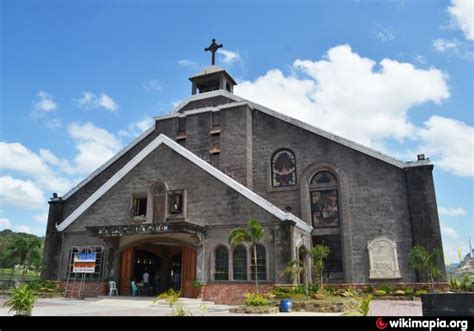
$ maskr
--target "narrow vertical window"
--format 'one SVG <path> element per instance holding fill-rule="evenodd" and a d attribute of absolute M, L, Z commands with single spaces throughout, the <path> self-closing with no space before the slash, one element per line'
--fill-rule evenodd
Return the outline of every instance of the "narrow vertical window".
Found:
<path fill-rule="evenodd" d="M 257 258 L 256 265 L 255 264 L 255 260 L 252 252 L 251 265 L 251 279 L 255 281 L 255 273 L 257 273 L 258 280 L 266 280 L 266 252 L 264 246 L 260 245 L 256 245 L 256 254 Z"/>
<path fill-rule="evenodd" d="M 241 246 L 239 246 L 234 249 L 232 261 L 233 263 L 233 280 L 247 280 L 247 256 L 245 247 Z"/>
<path fill-rule="evenodd" d="M 215 254 L 215 280 L 228 280 L 229 278 L 228 268 L 229 256 L 227 248 L 223 246 L 221 246 L 216 249 Z"/>

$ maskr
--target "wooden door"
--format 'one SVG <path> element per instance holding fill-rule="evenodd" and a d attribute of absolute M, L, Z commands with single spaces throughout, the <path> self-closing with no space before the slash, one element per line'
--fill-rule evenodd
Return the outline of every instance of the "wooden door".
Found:
<path fill-rule="evenodd" d="M 196 254 L 195 250 L 189 247 L 183 246 L 182 249 L 182 297 L 197 297 L 199 294 L 199 288 L 198 288 L 192 284 L 196 279 Z"/>
<path fill-rule="evenodd" d="M 130 283 L 132 279 L 134 262 L 134 248 L 130 248 L 125 250 L 121 254 L 121 261 L 119 277 L 119 294 L 127 296 L 130 295 Z"/>

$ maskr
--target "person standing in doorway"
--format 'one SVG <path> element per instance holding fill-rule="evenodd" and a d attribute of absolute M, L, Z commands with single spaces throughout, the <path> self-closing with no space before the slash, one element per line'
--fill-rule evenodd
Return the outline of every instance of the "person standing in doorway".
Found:
<path fill-rule="evenodd" d="M 148 295 L 149 283 L 149 274 L 146 268 L 142 276 L 143 285 L 144 287 L 144 291 L 145 295 Z"/>

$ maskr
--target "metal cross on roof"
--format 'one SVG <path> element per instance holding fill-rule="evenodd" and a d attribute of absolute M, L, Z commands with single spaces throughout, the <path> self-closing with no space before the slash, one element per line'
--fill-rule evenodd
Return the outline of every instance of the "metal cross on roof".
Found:
<path fill-rule="evenodd" d="M 217 44 L 215 39 L 212 39 L 212 42 L 210 46 L 204 49 L 206 51 L 211 51 L 212 55 L 212 65 L 215 65 L 215 54 L 218 49 L 223 47 L 223 44 Z"/>

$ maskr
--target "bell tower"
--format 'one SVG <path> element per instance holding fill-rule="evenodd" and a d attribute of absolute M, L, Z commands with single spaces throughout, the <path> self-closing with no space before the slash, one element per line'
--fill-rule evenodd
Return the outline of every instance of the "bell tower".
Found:
<path fill-rule="evenodd" d="M 223 69 L 216 65 L 215 64 L 215 54 L 219 48 L 223 48 L 223 44 L 217 44 L 214 38 L 210 46 L 204 49 L 206 51 L 210 51 L 212 55 L 211 65 L 206 68 L 202 71 L 196 75 L 189 78 L 192 83 L 192 95 L 199 94 L 221 89 L 231 93 L 233 93 L 233 87 L 237 84 L 233 78 Z"/>

